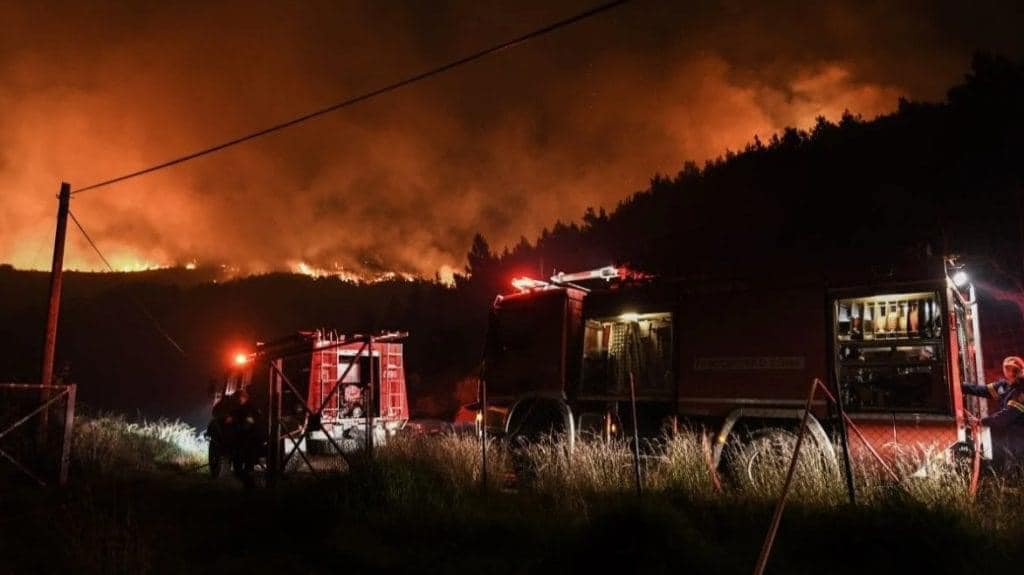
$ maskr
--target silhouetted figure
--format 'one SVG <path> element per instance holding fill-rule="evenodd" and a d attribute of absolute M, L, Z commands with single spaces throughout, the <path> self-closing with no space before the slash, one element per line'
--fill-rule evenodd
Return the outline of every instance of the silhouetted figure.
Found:
<path fill-rule="evenodd" d="M 243 388 L 235 394 L 236 401 L 234 406 L 227 418 L 234 475 L 248 488 L 254 487 L 253 471 L 259 457 L 261 444 L 261 435 L 258 423 L 259 419 L 259 411 L 249 400 L 249 395 L 247 389 Z"/>

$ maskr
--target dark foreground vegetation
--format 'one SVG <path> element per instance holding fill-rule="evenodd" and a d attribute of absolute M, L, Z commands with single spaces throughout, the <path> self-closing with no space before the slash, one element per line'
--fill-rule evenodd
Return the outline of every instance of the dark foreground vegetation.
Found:
<path fill-rule="evenodd" d="M 477 442 L 469 436 L 404 437 L 378 450 L 374 459 L 333 474 L 296 474 L 278 487 L 244 491 L 233 479 L 210 480 L 202 468 L 202 442 L 189 427 L 178 424 L 131 425 L 118 417 L 80 421 L 73 483 L 65 490 L 4 486 L 0 519 L 0 572 L 5 573 L 509 573 L 750 573 L 766 530 L 785 460 L 779 457 L 753 480 L 739 473 L 718 492 L 704 464 L 699 431 L 688 431 L 652 450 L 645 461 L 645 495 L 639 500 L 634 496 L 628 446 L 622 443 L 582 442 L 570 458 L 557 440 L 535 445 L 514 457 L 498 445 L 493 448 L 489 492 L 480 492 Z M 801 460 L 796 490 L 783 520 L 769 573 L 950 573 L 1015 571 L 1024 559 L 1024 515 L 1019 504 L 1019 483 L 986 475 L 976 503 L 967 499 L 965 477 L 928 453 L 907 454 L 901 461 L 901 475 L 926 468 L 927 477 L 907 478 L 905 492 L 885 482 L 880 471 L 860 461 L 857 479 L 862 502 L 849 506 L 837 473 L 812 452 Z M 518 482 L 508 480 L 513 466 L 520 469 Z"/>

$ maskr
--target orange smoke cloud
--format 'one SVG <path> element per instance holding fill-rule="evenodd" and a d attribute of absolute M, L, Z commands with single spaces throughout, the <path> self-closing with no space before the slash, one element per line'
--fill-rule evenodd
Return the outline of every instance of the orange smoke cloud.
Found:
<path fill-rule="evenodd" d="M 653 173 L 673 173 L 688 159 L 703 161 L 790 126 L 809 127 L 819 115 L 835 120 L 846 110 L 869 117 L 895 109 L 899 95 L 936 97 L 935 88 L 954 82 L 970 51 L 934 54 L 935 38 L 920 38 L 920 52 L 892 53 L 882 62 L 875 45 L 922 32 L 895 17 L 879 28 L 859 26 L 878 15 L 832 3 L 814 13 L 684 9 L 655 2 L 650 10 L 632 6 L 451 73 L 286 132 L 144 178 L 74 197 L 71 207 L 117 268 L 132 269 L 199 262 L 237 266 L 246 271 L 308 269 L 376 277 L 387 272 L 449 279 L 461 267 L 473 233 L 481 231 L 498 247 L 534 235 L 557 219 L 576 220 L 587 206 L 609 206 L 644 186 Z M 514 15 L 479 3 L 407 8 L 269 5 L 227 2 L 193 7 L 158 6 L 135 12 L 113 2 L 88 11 L 75 4 L 0 7 L 11 33 L 0 41 L 0 258 L 23 268 L 48 268 L 56 193 L 62 179 L 81 186 L 172 157 L 365 90 L 578 10 L 578 5 L 521 7 Z M 99 270 L 103 265 L 73 229 L 69 231 L 68 268 Z M 932 75 L 923 78 L 893 71 L 927 52 Z M 778 24 L 795 15 L 821 23 L 820 29 L 779 32 Z"/>

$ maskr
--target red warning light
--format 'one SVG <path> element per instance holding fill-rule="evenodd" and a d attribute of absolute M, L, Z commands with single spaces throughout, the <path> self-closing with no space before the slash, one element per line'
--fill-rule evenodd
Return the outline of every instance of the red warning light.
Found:
<path fill-rule="evenodd" d="M 550 285 L 546 282 L 527 277 L 515 277 L 511 283 L 514 288 L 520 291 L 528 291 L 532 289 L 537 289 L 546 287 Z"/>

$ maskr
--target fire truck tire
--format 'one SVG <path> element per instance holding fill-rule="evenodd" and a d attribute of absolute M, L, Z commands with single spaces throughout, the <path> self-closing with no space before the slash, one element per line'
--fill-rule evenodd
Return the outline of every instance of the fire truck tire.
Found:
<path fill-rule="evenodd" d="M 791 430 L 780 428 L 764 428 L 755 430 L 745 441 L 731 443 L 726 459 L 729 477 L 740 484 L 757 489 L 763 487 L 768 483 L 784 476 L 792 456 L 797 437 Z M 807 435 L 801 451 L 801 465 L 797 468 L 799 478 L 801 470 L 809 471 L 820 470 L 824 473 L 831 474 L 837 469 L 836 462 L 829 459 L 834 455 L 831 450 L 822 448 L 813 436 Z"/>
<path fill-rule="evenodd" d="M 551 437 L 565 437 L 569 442 L 570 450 L 574 446 L 575 436 L 575 423 L 571 409 L 564 401 L 545 398 L 531 398 L 521 400 L 514 405 L 510 411 L 506 424 L 506 436 L 512 445 L 528 442 L 536 442 Z"/>

